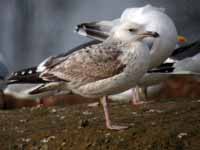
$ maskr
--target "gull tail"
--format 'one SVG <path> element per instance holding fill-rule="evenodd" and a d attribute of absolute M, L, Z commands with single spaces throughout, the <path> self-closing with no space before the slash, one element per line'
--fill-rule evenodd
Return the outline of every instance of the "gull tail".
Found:
<path fill-rule="evenodd" d="M 39 77 L 40 73 L 38 72 L 37 71 L 37 67 L 31 67 L 33 68 L 22 69 L 22 70 L 11 73 L 11 75 L 6 78 L 7 85 L 8 84 L 24 83 L 44 83 L 48 82 L 44 80 Z"/>
<path fill-rule="evenodd" d="M 110 21 L 99 21 L 101 22 L 96 22 L 84 23 L 77 25 L 75 31 L 76 32 L 81 35 L 84 36 L 89 37 L 89 38 L 101 41 L 103 41 L 108 37 L 113 26 L 113 23 Z"/>

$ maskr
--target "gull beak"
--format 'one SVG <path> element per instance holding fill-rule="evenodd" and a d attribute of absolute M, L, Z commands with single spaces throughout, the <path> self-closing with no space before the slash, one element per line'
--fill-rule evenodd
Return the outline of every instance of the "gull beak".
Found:
<path fill-rule="evenodd" d="M 156 38 L 160 36 L 157 32 L 147 31 L 145 32 L 137 34 L 145 37 L 152 37 Z"/>
<path fill-rule="evenodd" d="M 178 35 L 180 36 L 177 37 L 178 43 L 183 44 L 187 42 L 187 41 L 186 37 Z"/>

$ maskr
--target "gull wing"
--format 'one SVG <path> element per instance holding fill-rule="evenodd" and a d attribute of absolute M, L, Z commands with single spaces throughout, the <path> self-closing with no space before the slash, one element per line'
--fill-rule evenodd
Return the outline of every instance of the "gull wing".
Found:
<path fill-rule="evenodd" d="M 46 83 L 46 81 L 45 81 L 39 77 L 40 73 L 48 67 L 49 68 L 53 67 L 58 64 L 65 60 L 67 56 L 74 52 L 84 48 L 88 46 L 89 46 L 100 43 L 100 42 L 96 40 L 92 40 L 92 41 L 87 42 L 76 47 L 67 51 L 67 52 L 61 54 L 56 56 L 52 56 L 43 61 L 42 63 L 37 66 L 32 67 L 24 69 L 18 70 L 20 71 L 13 72 L 6 77 L 6 83 L 8 84 L 25 83 Z"/>
<path fill-rule="evenodd" d="M 148 70 L 148 74 L 152 74 L 169 75 L 198 75 L 198 76 L 200 75 L 200 71 L 199 67 L 200 63 L 199 61 L 200 59 L 200 55 L 198 55 L 194 57 L 191 57 L 181 60 L 178 61 L 178 60 L 171 62 L 166 61 L 158 67 L 154 68 L 150 70 Z"/>
<path fill-rule="evenodd" d="M 53 67 L 58 64 L 64 61 L 67 57 L 69 55 L 76 51 L 80 51 L 78 50 L 83 49 L 89 46 L 96 45 L 94 44 L 99 44 L 100 42 L 101 41 L 93 40 L 88 42 L 87 42 L 76 47 L 67 51 L 67 52 L 60 54 L 56 56 L 52 56 L 43 61 L 42 63 L 38 65 L 37 70 L 38 68 L 38 72 L 42 72 L 44 68 L 45 70 L 47 66 L 49 68 Z"/>
<path fill-rule="evenodd" d="M 69 81 L 67 82 L 75 81 L 83 83 L 87 83 L 92 82 L 111 77 L 118 74 L 122 72 L 125 66 L 120 60 L 119 58 L 122 53 L 122 51 L 118 50 L 115 45 L 111 46 L 108 47 L 102 44 L 97 44 L 75 52 L 65 57 L 65 59 L 61 62 L 57 64 L 54 64 L 55 61 L 52 59 L 59 59 L 57 58 L 52 58 L 51 63 L 52 61 L 53 65 L 49 62 L 45 70 L 41 73 L 40 77 L 45 80 L 50 81 L 55 81 L 60 80 Z"/>
<path fill-rule="evenodd" d="M 171 56 L 170 57 L 170 58 L 178 60 L 180 60 L 184 59 L 188 57 L 192 57 L 200 53 L 200 41 L 198 40 L 194 42 L 186 45 L 185 46 L 181 46 L 180 48 L 175 49 Z"/>

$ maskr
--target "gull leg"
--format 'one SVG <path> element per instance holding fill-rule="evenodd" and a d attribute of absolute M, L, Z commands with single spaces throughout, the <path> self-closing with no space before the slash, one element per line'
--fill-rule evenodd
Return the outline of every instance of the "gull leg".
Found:
<path fill-rule="evenodd" d="M 126 129 L 129 127 L 125 126 L 112 125 L 110 118 L 108 104 L 108 100 L 106 96 L 105 96 L 101 98 L 100 101 L 103 107 L 104 111 L 105 119 L 106 123 L 106 127 L 109 129 L 114 130 L 121 130 Z"/>
<path fill-rule="evenodd" d="M 146 101 L 147 99 L 147 87 L 141 87 L 139 90 L 141 91 L 139 92 L 142 98 Z"/>
<path fill-rule="evenodd" d="M 141 105 L 147 102 L 144 101 L 141 101 L 140 98 L 139 91 L 140 89 L 137 85 L 133 90 L 132 88 L 133 92 L 133 95 L 132 104 L 135 106 Z"/>

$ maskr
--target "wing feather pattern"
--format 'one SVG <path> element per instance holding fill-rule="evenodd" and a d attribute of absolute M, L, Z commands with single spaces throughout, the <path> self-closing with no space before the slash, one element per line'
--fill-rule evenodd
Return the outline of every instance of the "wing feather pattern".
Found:
<path fill-rule="evenodd" d="M 42 72 L 40 77 L 48 81 L 52 79 L 54 77 L 58 79 L 70 82 L 77 81 L 81 82 L 82 83 L 87 83 L 92 82 L 111 77 L 118 74 L 122 72 L 125 66 L 126 65 L 122 63 L 119 58 L 123 53 L 122 51 L 116 48 L 116 46 L 112 47 L 112 46 L 107 47 L 102 44 L 97 44 L 99 45 L 93 45 L 84 49 L 82 49 L 73 53 L 65 58 L 65 60 L 60 62 L 60 63 L 49 68 L 47 67 L 46 71 Z M 52 66 L 50 63 L 48 66 Z M 52 61 L 50 62 L 54 62 L 56 61 Z"/>

